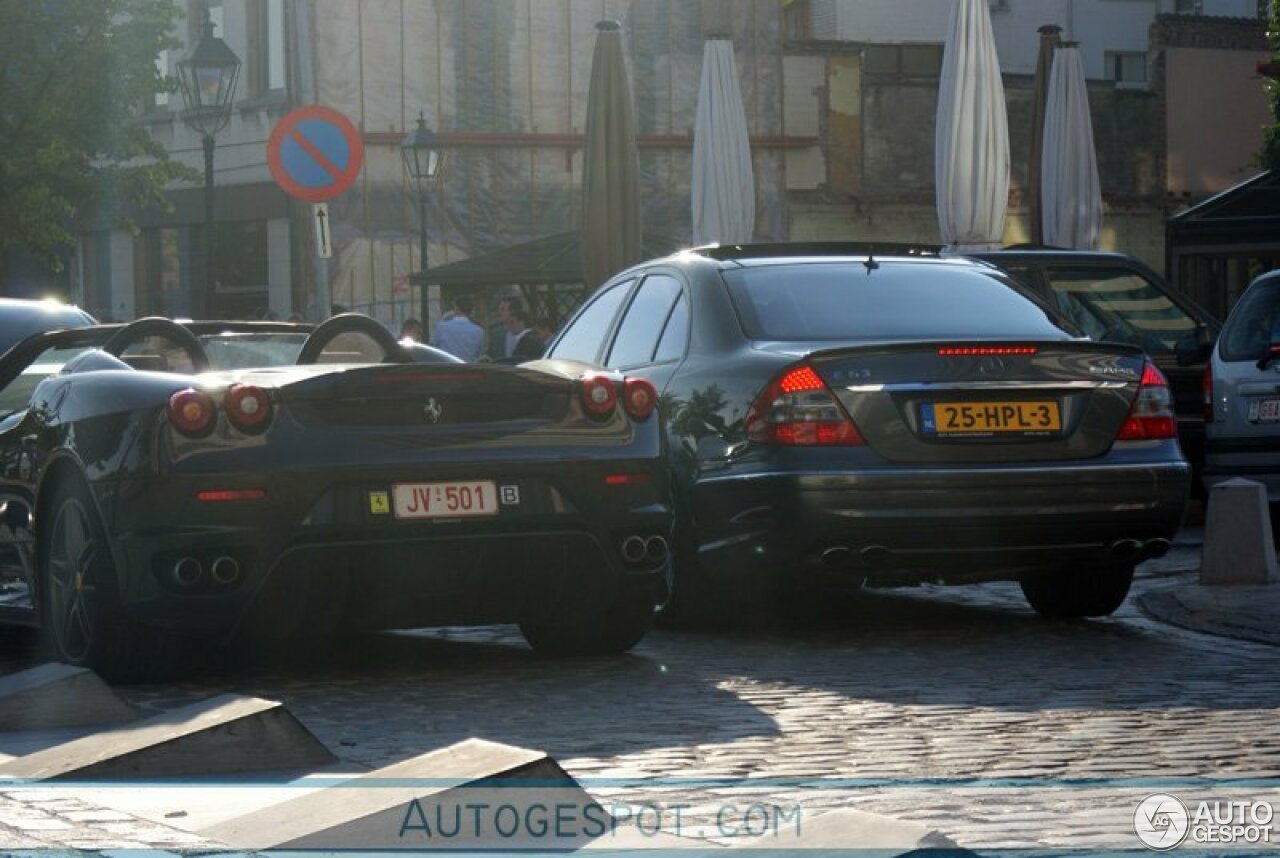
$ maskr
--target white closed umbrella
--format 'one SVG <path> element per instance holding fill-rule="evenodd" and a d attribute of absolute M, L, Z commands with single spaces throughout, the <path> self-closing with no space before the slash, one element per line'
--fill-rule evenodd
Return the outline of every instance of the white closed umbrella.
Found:
<path fill-rule="evenodd" d="M 935 167 L 937 213 L 942 240 L 949 250 L 961 252 L 997 248 L 1002 244 L 1008 198 L 1010 163 L 1006 105 L 1001 73 L 989 16 L 988 0 L 955 0 L 945 49 L 936 120 Z"/>
<path fill-rule="evenodd" d="M 727 39 L 708 39 L 705 44 L 694 130 L 692 168 L 692 220 L 694 245 L 750 243 L 754 235 L 755 193 L 749 136 L 734 56 L 733 42 Z"/>
<path fill-rule="evenodd" d="M 1078 48 L 1074 44 L 1064 43 L 1055 50 L 1047 95 L 1043 141 L 1041 187 L 1044 244 L 1073 249 L 1097 249 L 1103 216 L 1102 201 L 1086 81 Z"/>

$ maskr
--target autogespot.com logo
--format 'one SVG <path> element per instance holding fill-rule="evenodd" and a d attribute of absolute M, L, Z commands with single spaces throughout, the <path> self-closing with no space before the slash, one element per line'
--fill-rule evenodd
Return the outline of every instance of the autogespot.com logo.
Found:
<path fill-rule="evenodd" d="M 1136 808 L 1134 814 L 1134 830 L 1141 841 L 1149 848 L 1162 851 L 1172 849 L 1180 845 L 1188 835 L 1190 818 L 1186 807 L 1178 798 L 1165 794 L 1155 794 L 1144 799 Z"/>

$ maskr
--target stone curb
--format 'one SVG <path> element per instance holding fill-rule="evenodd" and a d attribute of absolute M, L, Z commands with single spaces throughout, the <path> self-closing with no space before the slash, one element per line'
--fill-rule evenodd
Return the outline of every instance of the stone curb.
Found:
<path fill-rule="evenodd" d="M 1191 630 L 1219 636 L 1276 646 L 1280 646 L 1280 585 L 1221 587 L 1204 587 L 1194 582 L 1148 591 L 1136 599 L 1137 607 L 1149 618 Z"/>

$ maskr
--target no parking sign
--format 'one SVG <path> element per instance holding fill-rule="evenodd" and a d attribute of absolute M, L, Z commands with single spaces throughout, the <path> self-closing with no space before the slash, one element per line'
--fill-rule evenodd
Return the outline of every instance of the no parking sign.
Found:
<path fill-rule="evenodd" d="M 272 174 L 278 184 L 290 195 L 315 204 L 334 198 L 349 188 L 358 176 L 363 163 L 363 145 L 359 130 L 346 116 L 328 107 L 313 105 L 293 110 L 277 123 L 270 136 L 267 146 L 267 161 Z"/>

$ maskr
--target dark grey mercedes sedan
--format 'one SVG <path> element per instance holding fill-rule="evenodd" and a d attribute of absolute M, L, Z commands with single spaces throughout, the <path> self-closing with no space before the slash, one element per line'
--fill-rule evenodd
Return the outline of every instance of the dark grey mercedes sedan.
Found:
<path fill-rule="evenodd" d="M 677 566 L 667 616 L 681 621 L 719 609 L 723 596 L 760 580 L 789 589 L 1017 580 L 1035 611 L 1053 617 L 1103 616 L 1122 605 L 1138 562 L 1166 552 L 1182 518 L 1190 484 L 1166 379 L 1136 345 L 1094 341 L 1018 281 L 987 263 L 960 258 L 881 256 L 833 245 L 756 245 L 697 249 L 644 263 L 619 274 L 593 294 L 550 345 L 546 359 L 576 361 L 623 371 L 655 384 L 668 417 L 669 455 L 678 489 Z"/>

